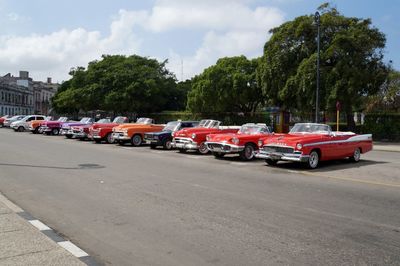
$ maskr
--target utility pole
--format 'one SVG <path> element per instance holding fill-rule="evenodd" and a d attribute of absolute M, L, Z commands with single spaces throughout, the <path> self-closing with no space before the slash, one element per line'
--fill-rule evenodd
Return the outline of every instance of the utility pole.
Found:
<path fill-rule="evenodd" d="M 317 11 L 314 18 L 317 26 L 317 71 L 316 90 L 316 97 L 315 116 L 315 122 L 318 123 L 319 121 L 319 98 L 320 78 L 320 15 L 318 11 Z"/>

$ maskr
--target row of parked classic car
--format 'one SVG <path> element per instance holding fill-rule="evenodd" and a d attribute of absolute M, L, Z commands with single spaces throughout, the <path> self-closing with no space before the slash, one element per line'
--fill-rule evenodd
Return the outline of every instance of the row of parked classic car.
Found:
<path fill-rule="evenodd" d="M 304 162 L 311 169 L 317 168 L 321 161 L 348 158 L 354 162 L 358 162 L 362 153 L 372 150 L 372 134 L 358 135 L 352 132 L 334 132 L 329 125 L 313 123 L 296 123 L 288 134 L 276 134 L 265 124 L 248 123 L 241 126 L 222 126 L 220 121 L 209 119 L 198 121 L 173 121 L 166 124 L 155 124 L 153 119 L 147 118 L 140 118 L 134 123 L 128 123 L 128 118 L 120 116 L 115 117 L 113 121 L 107 118 L 96 121 L 92 118 L 86 116 L 79 121 L 70 121 L 65 117 L 61 117 L 57 120 L 51 120 L 53 118 L 37 115 L 22 116 L 4 117 L 0 118 L 0 127 L 9 127 L 17 131 L 30 131 L 34 134 L 58 135 L 83 140 L 91 140 L 97 143 L 104 143 L 124 145 L 129 143 L 133 146 L 140 146 L 146 143 L 152 149 L 160 147 L 166 150 L 176 149 L 180 152 L 195 151 L 201 154 L 211 153 L 217 158 L 221 158 L 228 154 L 238 154 L 242 160 L 251 160 L 255 158 L 263 158 L 268 165 L 275 165 L 280 161 Z"/>

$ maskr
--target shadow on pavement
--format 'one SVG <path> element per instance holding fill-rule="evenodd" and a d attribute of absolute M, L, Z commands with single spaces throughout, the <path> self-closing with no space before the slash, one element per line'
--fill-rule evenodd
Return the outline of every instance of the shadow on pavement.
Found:
<path fill-rule="evenodd" d="M 291 170 L 307 170 L 311 172 L 326 172 L 334 170 L 338 170 L 353 169 L 364 167 L 371 165 L 385 164 L 389 162 L 382 161 L 362 160 L 356 163 L 350 161 L 345 159 L 338 160 L 326 161 L 320 162 L 320 163 L 317 169 L 308 169 L 306 164 L 302 163 L 292 162 L 279 162 L 274 168 L 284 169 Z"/>
<path fill-rule="evenodd" d="M 72 170 L 79 170 L 94 169 L 98 169 L 105 168 L 105 166 L 103 166 L 96 164 L 80 164 L 76 167 L 66 167 L 54 166 L 34 165 L 20 164 L 16 164 L 0 163 L 0 166 L 19 167 L 39 168 L 49 169 L 53 169 Z"/>

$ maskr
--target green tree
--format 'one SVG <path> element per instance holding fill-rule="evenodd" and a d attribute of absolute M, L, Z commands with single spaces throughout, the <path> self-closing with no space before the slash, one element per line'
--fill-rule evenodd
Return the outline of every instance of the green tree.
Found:
<path fill-rule="evenodd" d="M 379 90 L 378 94 L 368 97 L 367 102 L 367 111 L 383 111 L 400 112 L 400 72 L 395 70 L 391 70 L 386 80 Z"/>
<path fill-rule="evenodd" d="M 354 127 L 352 112 L 361 108 L 363 96 L 376 94 L 387 76 L 387 68 L 383 61 L 383 51 L 386 40 L 384 35 L 377 28 L 373 27 L 370 19 L 363 19 L 343 16 L 338 11 L 327 4 L 323 4 L 319 9 L 321 13 L 321 65 L 320 102 L 321 110 L 334 110 L 336 101 L 340 101 L 343 109 L 347 114 L 347 121 L 350 128 Z M 265 44 L 263 57 L 258 72 L 258 80 L 261 85 L 264 94 L 272 103 L 288 109 L 295 109 L 311 113 L 315 107 L 316 71 L 317 48 L 316 44 L 317 28 L 312 15 L 298 17 L 271 30 L 272 35 L 269 41 Z"/>
<path fill-rule="evenodd" d="M 192 89 L 188 94 L 187 109 L 193 112 L 206 113 L 241 112 L 248 113 L 252 113 L 256 111 L 262 101 L 261 90 L 256 81 L 256 71 L 258 64 L 258 59 L 249 60 L 244 56 L 228 57 L 219 59 L 216 64 L 204 70 L 204 72 L 192 79 Z"/>
<path fill-rule="evenodd" d="M 130 112 L 143 113 L 162 110 L 172 103 L 172 96 L 177 92 L 175 76 L 167 70 L 165 66 L 168 61 L 158 62 L 157 60 L 135 55 L 130 56 L 114 55 L 103 55 L 102 60 L 90 62 L 87 69 L 80 67 L 70 70 L 71 79 L 63 83 L 60 90 L 54 97 L 53 102 L 55 109 L 60 112 L 71 109 L 88 111 L 100 109 L 119 113 Z"/>

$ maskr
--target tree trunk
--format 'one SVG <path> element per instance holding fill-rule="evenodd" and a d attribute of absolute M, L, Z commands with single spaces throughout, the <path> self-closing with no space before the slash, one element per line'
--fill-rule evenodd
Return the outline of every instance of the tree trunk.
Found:
<path fill-rule="evenodd" d="M 356 128 L 356 125 L 355 125 L 353 113 L 351 111 L 347 111 L 346 114 L 347 126 L 347 130 L 350 131 L 355 132 Z"/>

